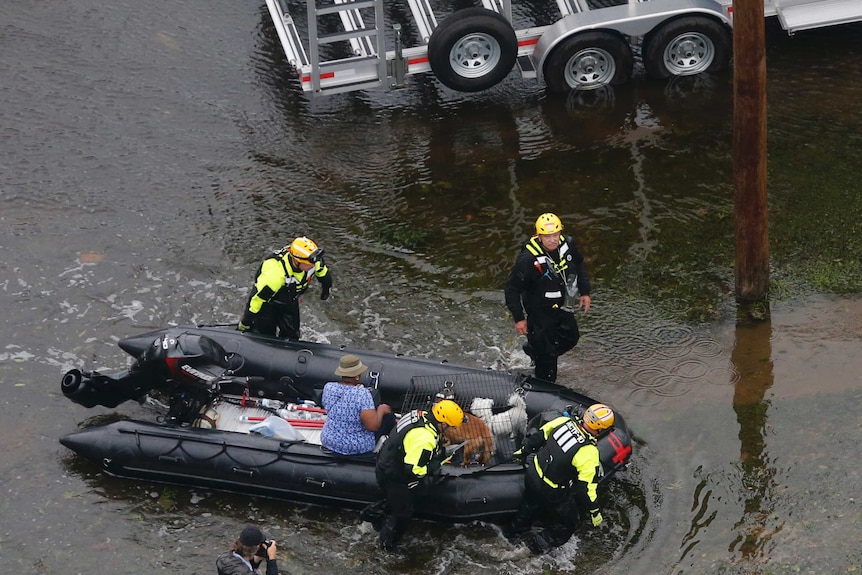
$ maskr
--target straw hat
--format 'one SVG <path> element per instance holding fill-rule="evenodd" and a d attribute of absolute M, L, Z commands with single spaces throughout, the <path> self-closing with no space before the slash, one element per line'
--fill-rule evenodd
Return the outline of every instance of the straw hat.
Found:
<path fill-rule="evenodd" d="M 339 366 L 335 371 L 335 375 L 339 376 L 354 377 L 361 375 L 368 369 L 366 365 L 363 364 L 358 356 L 351 354 L 342 357 L 339 362 Z"/>

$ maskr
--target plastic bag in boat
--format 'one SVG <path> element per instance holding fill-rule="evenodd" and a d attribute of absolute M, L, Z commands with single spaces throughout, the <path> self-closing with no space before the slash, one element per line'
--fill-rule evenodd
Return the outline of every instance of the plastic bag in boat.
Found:
<path fill-rule="evenodd" d="M 295 441 L 304 441 L 304 436 L 298 431 L 288 422 L 280 417 L 273 416 L 265 418 L 265 420 L 249 428 L 249 432 L 255 434 L 280 440 Z"/>

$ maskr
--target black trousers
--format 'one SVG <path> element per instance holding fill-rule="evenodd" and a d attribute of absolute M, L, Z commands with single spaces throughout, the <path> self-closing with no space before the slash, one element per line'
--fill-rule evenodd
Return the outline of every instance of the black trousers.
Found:
<path fill-rule="evenodd" d="M 420 486 L 411 490 L 404 482 L 392 480 L 384 475 L 378 469 L 377 476 L 378 484 L 383 492 L 385 500 L 383 507 L 384 518 L 380 532 L 380 547 L 385 551 L 393 551 L 402 538 L 410 522 L 414 512 L 414 498 L 421 490 Z"/>
<path fill-rule="evenodd" d="M 507 530 L 509 535 L 520 535 L 529 530 L 538 516 L 542 515 L 546 519 L 544 529 L 535 535 L 535 540 L 531 545 L 534 551 L 543 552 L 566 543 L 580 526 L 582 517 L 574 490 L 570 489 L 552 488 L 537 475 L 531 456 L 528 460 L 525 476 L 525 492 L 523 502 Z"/>
<path fill-rule="evenodd" d="M 577 322 L 572 311 L 560 308 L 550 308 L 537 311 L 530 314 L 527 319 L 528 331 L 527 337 L 531 356 L 535 364 L 534 376 L 552 382 L 556 381 L 558 357 L 576 346 L 580 336 Z"/>
<path fill-rule="evenodd" d="M 290 303 L 270 302 L 264 303 L 255 320 L 252 331 L 263 335 L 276 336 L 292 340 L 300 340 L 300 325 L 299 304 L 297 299 L 293 299 Z"/>

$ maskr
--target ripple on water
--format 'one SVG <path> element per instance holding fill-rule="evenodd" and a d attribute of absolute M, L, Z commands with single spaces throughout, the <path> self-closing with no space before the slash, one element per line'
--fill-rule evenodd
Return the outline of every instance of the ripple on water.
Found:
<path fill-rule="evenodd" d="M 600 350 L 593 362 L 597 367 L 612 367 L 618 374 L 620 369 L 626 370 L 626 378 L 617 377 L 616 381 L 629 388 L 630 400 L 641 406 L 652 406 L 661 402 L 663 398 L 681 396 L 701 385 L 728 385 L 739 379 L 730 366 L 724 364 L 721 359 L 726 350 L 721 341 L 689 324 L 661 317 L 662 312 L 654 303 L 639 301 L 616 302 L 610 296 L 607 307 L 597 308 L 602 316 L 597 321 L 603 326 L 600 333 L 589 332 L 585 340 Z"/>
<path fill-rule="evenodd" d="M 662 355 L 669 358 L 676 358 L 686 356 L 690 351 L 690 347 L 694 342 L 696 338 L 694 331 L 690 326 L 673 323 L 667 323 L 663 325 L 657 325 L 653 327 L 650 333 L 650 338 L 659 349 Z"/>
<path fill-rule="evenodd" d="M 665 384 L 668 374 L 666 370 L 653 367 L 638 370 L 632 375 L 631 382 L 636 388 L 647 389 L 658 388 Z"/>
<path fill-rule="evenodd" d="M 636 407 L 655 407 L 662 402 L 662 396 L 654 393 L 649 389 L 641 388 L 635 388 L 629 392 L 627 397 L 629 402 Z"/>

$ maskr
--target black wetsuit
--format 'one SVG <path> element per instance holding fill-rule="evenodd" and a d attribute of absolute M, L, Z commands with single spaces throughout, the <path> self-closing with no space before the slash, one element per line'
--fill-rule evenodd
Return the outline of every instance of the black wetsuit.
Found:
<path fill-rule="evenodd" d="M 576 286 L 581 296 L 590 295 L 590 281 L 584 266 L 584 260 L 571 236 L 561 236 L 561 243 L 557 250 L 550 252 L 544 250 L 537 236 L 533 236 L 518 256 L 506 283 L 505 290 L 506 304 L 516 323 L 526 318 L 528 330 L 528 344 L 525 349 L 535 362 L 535 377 L 552 382 L 556 380 L 558 357 L 576 346 L 580 336 L 577 322 L 572 309 L 566 307 L 566 295 L 567 285 Z"/>

